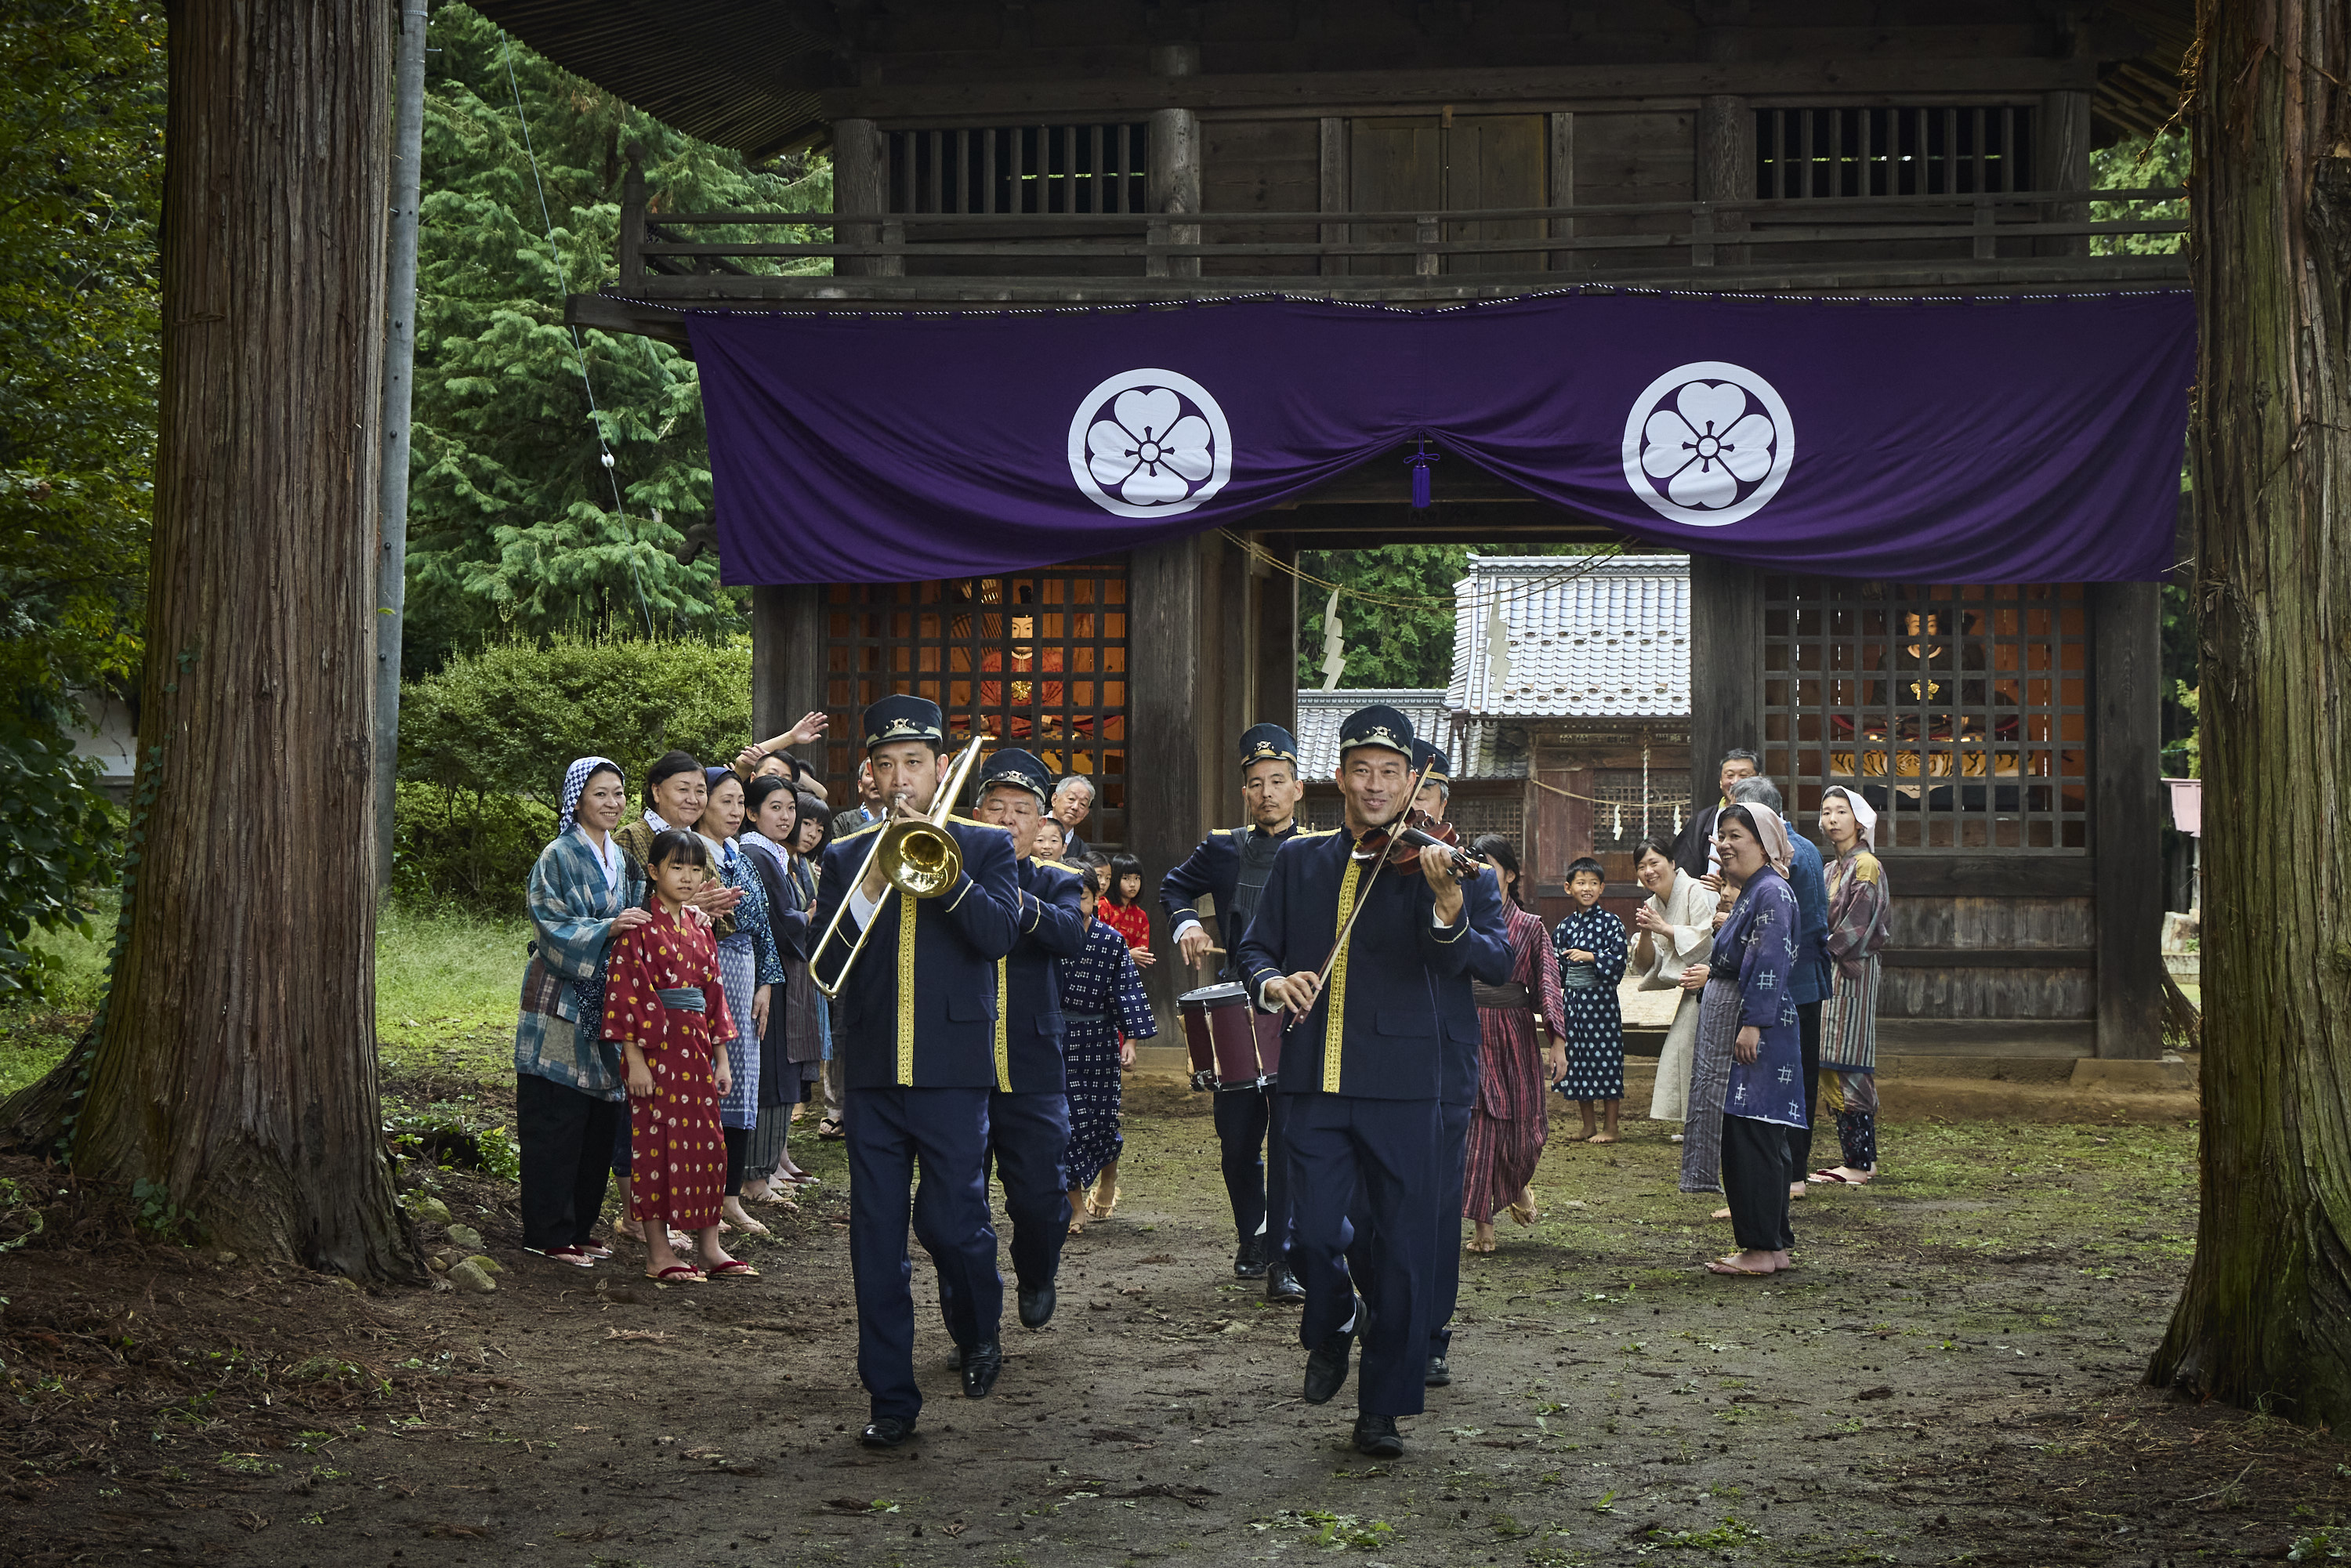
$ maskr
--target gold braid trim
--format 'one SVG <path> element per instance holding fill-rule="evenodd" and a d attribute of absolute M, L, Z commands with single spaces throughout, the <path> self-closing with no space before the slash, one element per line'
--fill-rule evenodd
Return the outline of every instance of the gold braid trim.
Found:
<path fill-rule="evenodd" d="M 1339 1093 L 1341 1085 L 1345 988 L 1349 956 L 1347 947 L 1343 945 L 1335 954 L 1325 994 L 1326 1017 L 1323 1048 L 1323 1091 Z M 1361 863 L 1351 855 L 1347 860 L 1338 902 L 1334 936 L 1345 932 L 1357 894 Z"/>

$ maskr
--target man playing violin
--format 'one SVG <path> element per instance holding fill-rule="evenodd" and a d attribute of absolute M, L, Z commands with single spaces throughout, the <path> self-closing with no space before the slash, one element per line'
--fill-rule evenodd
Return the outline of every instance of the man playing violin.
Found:
<path fill-rule="evenodd" d="M 1411 871 L 1387 863 L 1384 828 L 1406 810 L 1414 787 L 1411 724 L 1395 708 L 1377 705 L 1352 714 L 1341 726 L 1339 784 L 1346 816 L 1343 830 L 1298 835 L 1282 844 L 1239 950 L 1240 967 L 1258 1002 L 1291 1015 L 1279 1079 L 1290 1156 L 1294 1256 L 1306 1293 L 1301 1333 L 1307 1354 L 1303 1398 L 1324 1404 L 1345 1384 L 1353 1341 L 1364 1342 L 1353 1443 L 1365 1455 L 1392 1458 L 1404 1450 L 1395 1418 L 1422 1411 L 1432 1302 L 1443 1048 L 1437 979 L 1509 962 L 1507 946 L 1473 925 L 1449 846 L 1423 846 Z M 1360 1281 L 1349 1270 L 1350 1202 L 1361 1184 L 1364 1216 L 1376 1239 Z"/>

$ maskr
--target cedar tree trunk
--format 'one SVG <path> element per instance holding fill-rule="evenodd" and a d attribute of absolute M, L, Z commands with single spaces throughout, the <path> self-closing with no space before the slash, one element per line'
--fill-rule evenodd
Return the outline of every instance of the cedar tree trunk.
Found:
<path fill-rule="evenodd" d="M 373 1020 L 372 665 L 392 17 L 383 0 L 171 0 L 162 279 L 164 348 L 141 743 L 141 795 L 152 799 L 131 865 L 131 921 L 91 1054 L 61 1070 L 89 1078 L 70 1134 L 71 1165 L 92 1176 L 153 1182 L 215 1242 L 366 1280 L 413 1272 L 380 1134 Z"/>
<path fill-rule="evenodd" d="M 2351 10 L 2325 0 L 2199 0 L 2200 57 L 2190 108 L 2194 175 L 2190 252 L 2201 326 L 2194 441 L 2203 671 L 2203 764 L 2209 797 L 2227 803 L 2206 842 L 2205 1008 L 2200 1212 L 2197 1256 L 2149 1381 L 2322 1426 L 2351 1419 L 2351 938 L 2342 925 L 2351 903 L 2351 391 L 2345 352 L 2351 286 Z"/>

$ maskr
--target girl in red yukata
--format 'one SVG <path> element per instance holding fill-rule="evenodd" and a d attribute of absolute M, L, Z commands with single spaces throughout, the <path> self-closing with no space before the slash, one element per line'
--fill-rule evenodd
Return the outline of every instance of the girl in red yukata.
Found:
<path fill-rule="evenodd" d="M 646 868 L 657 907 L 652 920 L 623 934 L 612 946 L 604 1015 L 604 1038 L 622 1044 L 632 1113 L 631 1216 L 642 1221 L 648 1249 L 646 1276 L 658 1281 L 682 1283 L 720 1277 L 757 1278 L 757 1270 L 723 1251 L 719 1239 L 726 1162 L 717 1102 L 730 1085 L 725 1042 L 734 1038 L 712 936 L 686 908 L 708 873 L 707 853 L 696 833 L 669 829 L 653 837 Z M 700 1267 L 681 1261 L 670 1245 L 671 1228 L 697 1233 Z"/>

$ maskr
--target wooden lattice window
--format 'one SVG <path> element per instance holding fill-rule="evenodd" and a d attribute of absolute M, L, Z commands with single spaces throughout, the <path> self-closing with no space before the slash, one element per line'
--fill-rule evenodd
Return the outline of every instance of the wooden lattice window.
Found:
<path fill-rule="evenodd" d="M 1017 215 L 1142 213 L 1146 209 L 1147 126 L 1144 121 L 894 131 L 888 133 L 890 212 L 913 214 L 963 214 Z"/>
<path fill-rule="evenodd" d="M 1814 199 L 1901 195 L 1965 195 L 2032 190 L 2033 110 L 2021 106 L 1903 106 L 1875 108 L 1774 108 L 1756 110 L 1757 198 L 1761 199 Z"/>
<path fill-rule="evenodd" d="M 1620 852 L 1634 855 L 1647 837 L 1657 836 L 1672 841 L 1689 813 L 1690 797 L 1685 781 L 1661 771 L 1608 768 L 1593 771 L 1592 812 L 1593 853 Z"/>
<path fill-rule="evenodd" d="M 1124 815 L 1127 612 L 1125 564 L 1120 560 L 1083 563 L 1010 575 L 904 584 L 835 584 L 827 591 L 829 777 L 853 778 L 860 759 L 858 721 L 864 706 L 886 694 L 913 693 L 939 703 L 956 741 L 978 734 L 1035 752 L 1056 774 L 1084 774 L 1097 785 L 1094 810 L 1081 831 L 1092 846 L 1119 845 L 1126 839 Z"/>
<path fill-rule="evenodd" d="M 1485 834 L 1497 834 L 1510 842 L 1522 855 L 1525 848 L 1524 804 L 1522 795 L 1515 791 L 1507 795 L 1465 795 L 1458 788 L 1448 802 L 1447 816 L 1465 843 Z"/>
<path fill-rule="evenodd" d="M 2091 842 L 2088 611 L 2080 585 L 1923 586 L 1772 576 L 1765 579 L 1762 694 L 1764 768 L 1782 787 L 1792 818 L 1814 822 L 1823 788 L 1834 783 L 1857 789 L 1879 812 L 1878 848 L 2085 852 Z"/>

